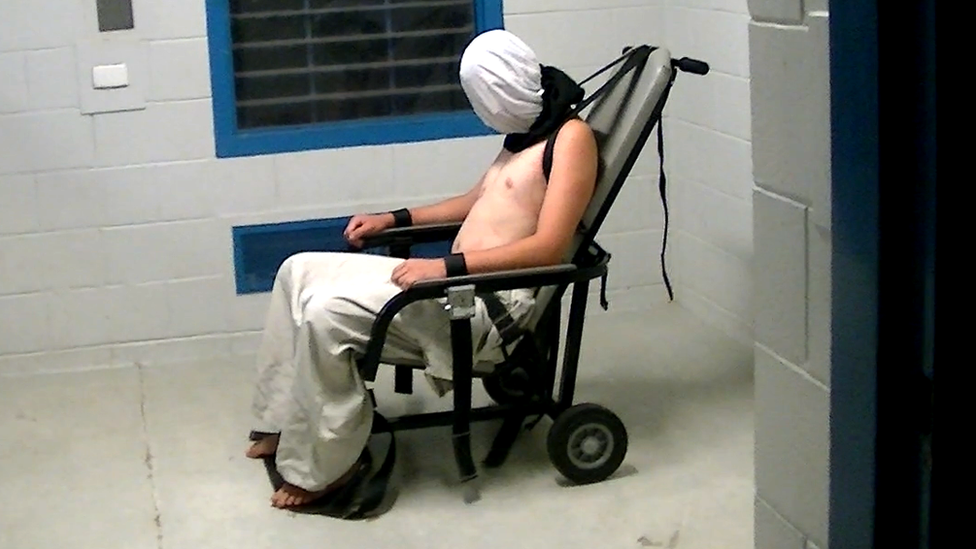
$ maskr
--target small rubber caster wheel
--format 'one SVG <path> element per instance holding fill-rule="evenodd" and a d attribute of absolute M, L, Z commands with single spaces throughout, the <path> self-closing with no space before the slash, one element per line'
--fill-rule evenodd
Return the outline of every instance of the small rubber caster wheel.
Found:
<path fill-rule="evenodd" d="M 525 403 L 532 398 L 531 387 L 531 380 L 528 374 L 524 369 L 520 367 L 504 374 L 489 376 L 482 379 L 483 387 L 491 399 L 498 404 L 504 405 Z"/>
<path fill-rule="evenodd" d="M 626 456 L 628 440 L 626 429 L 621 420 L 613 413 L 601 406 L 593 404 L 581 404 L 570 407 L 558 416 L 550 428 L 547 439 L 547 448 L 550 459 L 557 470 L 572 482 L 579 484 L 589 484 L 605 480 L 617 470 Z"/>

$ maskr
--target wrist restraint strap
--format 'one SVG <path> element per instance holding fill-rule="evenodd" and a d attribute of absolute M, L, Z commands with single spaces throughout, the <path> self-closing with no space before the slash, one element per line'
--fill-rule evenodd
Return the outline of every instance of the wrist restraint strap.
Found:
<path fill-rule="evenodd" d="M 395 227 L 399 228 L 412 226 L 412 217 L 408 209 L 404 208 L 390 212 L 393 214 L 395 222 Z"/>
<path fill-rule="evenodd" d="M 446 273 L 448 277 L 463 276 L 467 275 L 468 273 L 464 255 L 460 253 L 456 253 L 445 257 Z"/>

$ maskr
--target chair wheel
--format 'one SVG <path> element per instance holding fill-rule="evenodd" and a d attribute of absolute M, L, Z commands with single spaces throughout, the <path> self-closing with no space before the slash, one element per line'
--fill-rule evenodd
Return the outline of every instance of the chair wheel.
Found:
<path fill-rule="evenodd" d="M 593 404 L 581 404 L 570 407 L 558 416 L 550 428 L 547 439 L 547 448 L 550 459 L 558 471 L 571 481 L 578 484 L 588 484 L 604 480 L 614 473 L 622 462 L 627 452 L 628 440 L 626 429 L 620 419 L 613 413 L 601 406 Z"/>
<path fill-rule="evenodd" d="M 494 375 L 482 378 L 482 383 L 487 393 L 497 404 L 504 405 L 523 403 L 531 399 L 532 395 L 531 388 L 531 380 L 527 372 L 519 367 L 501 375 Z"/>

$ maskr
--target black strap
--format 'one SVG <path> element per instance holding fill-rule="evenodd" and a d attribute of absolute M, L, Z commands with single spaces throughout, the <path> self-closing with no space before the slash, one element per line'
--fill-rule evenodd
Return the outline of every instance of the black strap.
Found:
<path fill-rule="evenodd" d="M 454 253 L 444 257 L 446 274 L 449 277 L 464 276 L 468 274 L 465 257 L 464 257 L 463 253 Z"/>
<path fill-rule="evenodd" d="M 479 296 L 484 303 L 492 322 L 501 336 L 505 348 L 522 336 L 524 332 L 520 326 L 515 322 L 510 313 L 495 293 L 491 293 Z"/>
<path fill-rule="evenodd" d="M 658 120 L 658 151 L 660 163 L 660 170 L 659 189 L 663 206 L 665 223 L 663 241 L 661 253 L 661 262 L 663 277 L 669 296 L 670 300 L 674 301 L 674 295 L 673 291 L 666 268 L 665 255 L 667 244 L 669 217 L 669 212 L 666 193 L 666 179 L 664 149 L 663 118 Z"/>
<path fill-rule="evenodd" d="M 609 302 L 607 296 L 608 272 L 606 272 L 601 276 L 600 299 L 600 304 L 603 310 L 607 311 L 609 307 Z"/>
<path fill-rule="evenodd" d="M 606 82 L 588 97 L 579 102 L 567 118 L 553 130 L 546 143 L 543 159 L 543 171 L 548 182 L 552 169 L 554 149 L 556 137 L 564 124 L 575 117 L 587 107 L 609 90 L 616 86 L 625 75 L 638 66 L 637 62 L 633 62 L 634 58 L 646 51 L 647 55 L 656 48 L 627 48 L 624 54 L 585 79 L 579 85 L 581 86 L 622 62 L 625 64 Z"/>
<path fill-rule="evenodd" d="M 374 428 L 374 432 L 388 432 L 390 436 L 390 444 L 386 456 L 376 474 L 367 479 L 357 495 L 356 500 L 347 509 L 344 518 L 354 520 L 368 518 L 382 503 L 388 489 L 396 459 L 395 434 L 387 419 L 377 412 L 374 412 L 374 422 L 379 426 Z"/>
<path fill-rule="evenodd" d="M 615 87 L 626 74 L 638 67 L 639 63 L 646 59 L 656 48 L 644 46 L 627 50 L 620 58 L 612 62 L 583 81 L 581 85 L 585 83 L 614 66 L 622 62 L 625 64 L 606 82 L 592 94 L 579 103 L 573 111 L 573 116 L 577 115 L 596 100 L 609 90 Z M 636 59 L 639 57 L 643 59 Z"/>
<path fill-rule="evenodd" d="M 569 116 L 564 119 L 552 132 L 546 142 L 543 159 L 543 172 L 547 182 L 551 174 L 556 137 L 563 125 L 571 119 L 578 116 L 582 111 L 609 90 L 616 86 L 625 75 L 638 66 L 634 59 L 643 54 L 644 58 L 657 48 L 645 47 L 639 48 L 629 48 L 619 57 L 582 81 L 579 86 L 583 85 L 615 66 L 623 62 L 624 64 L 611 78 L 589 96 L 580 101 L 570 112 Z"/>
<path fill-rule="evenodd" d="M 606 71 L 627 59 L 634 54 L 634 48 L 630 47 L 626 47 L 623 51 L 620 57 L 619 57 L 602 68 L 595 73 L 589 76 L 580 83 L 580 87 L 584 85 Z"/>
<path fill-rule="evenodd" d="M 391 212 L 394 218 L 395 223 L 395 227 L 399 228 L 402 227 L 409 227 L 413 224 L 412 220 L 412 216 L 407 208 L 400 208 L 402 209 L 395 210 Z"/>
<path fill-rule="evenodd" d="M 544 151 L 543 160 L 543 170 L 546 181 L 548 182 L 550 177 L 553 165 L 554 148 L 556 139 L 561 126 L 560 125 L 547 140 Z"/>

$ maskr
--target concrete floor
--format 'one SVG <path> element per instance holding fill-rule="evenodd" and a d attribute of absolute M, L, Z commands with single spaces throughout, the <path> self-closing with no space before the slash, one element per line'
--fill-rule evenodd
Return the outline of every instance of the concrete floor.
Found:
<path fill-rule="evenodd" d="M 488 548 L 507 547 L 605 549 L 617 548 L 748 549 L 753 547 L 753 389 L 751 352 L 671 304 L 645 314 L 597 314 L 587 325 L 576 401 L 602 403 L 617 413 L 629 428 L 630 451 L 616 479 L 585 487 L 566 487 L 549 461 L 544 446 L 549 419 L 521 437 L 503 469 L 483 472 L 482 501 L 466 506 L 456 482 L 448 428 L 398 434 L 400 496 L 392 510 L 373 522 L 348 522 L 275 510 L 269 506 L 270 487 L 261 463 L 244 458 L 252 368 L 251 363 L 202 362 L 65 374 L 0 378 L 0 549 L 172 549 L 326 547 L 333 549 Z M 407 397 L 378 391 L 381 411 L 394 415 L 404 410 L 445 409 L 450 397 L 438 401 L 418 378 L 417 394 Z M 497 424 L 478 424 L 474 431 L 476 458 L 482 459 Z M 486 402 L 478 386 L 476 403 Z"/>

